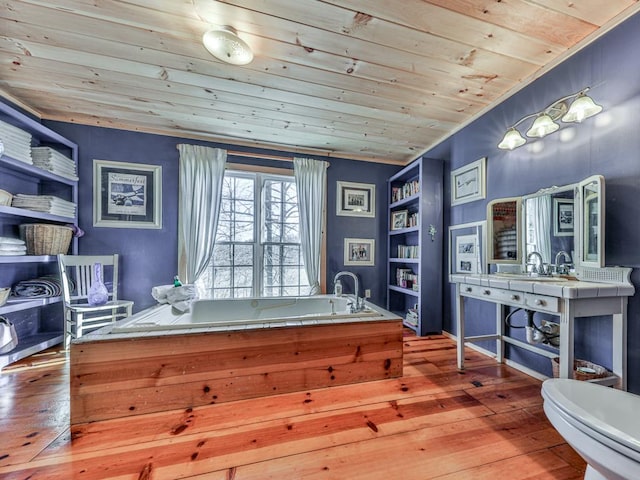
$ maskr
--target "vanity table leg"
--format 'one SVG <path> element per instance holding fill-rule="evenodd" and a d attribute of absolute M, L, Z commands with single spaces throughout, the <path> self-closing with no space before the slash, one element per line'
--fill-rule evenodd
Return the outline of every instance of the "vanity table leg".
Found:
<path fill-rule="evenodd" d="M 620 297 L 620 313 L 612 314 L 612 325 L 613 329 L 612 336 L 612 353 L 613 373 L 619 377 L 619 381 L 618 388 L 625 391 L 627 390 L 626 370 L 627 356 L 626 347 L 627 325 L 626 321 L 627 315 L 627 297 Z"/>
<path fill-rule="evenodd" d="M 456 282 L 456 321 L 457 343 L 457 363 L 458 369 L 463 370 L 464 368 L 464 334 L 464 298 L 460 294 L 460 284 Z"/>
<path fill-rule="evenodd" d="M 496 358 L 497 362 L 502 363 L 504 362 L 504 321 L 506 308 L 504 304 L 496 303 L 496 334 L 498 337 L 496 340 Z"/>
<path fill-rule="evenodd" d="M 559 360 L 559 378 L 573 378 L 574 350 L 574 316 L 570 307 L 570 299 L 562 299 L 562 307 L 560 315 L 560 337 Z"/>

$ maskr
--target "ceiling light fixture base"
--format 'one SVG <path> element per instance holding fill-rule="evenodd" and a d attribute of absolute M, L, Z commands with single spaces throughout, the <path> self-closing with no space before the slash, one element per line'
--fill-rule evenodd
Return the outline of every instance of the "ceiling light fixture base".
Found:
<path fill-rule="evenodd" d="M 253 59 L 253 53 L 249 45 L 239 37 L 236 30 L 230 26 L 226 25 L 206 31 L 203 36 L 202 40 L 205 47 L 213 56 L 226 63 L 237 65 L 245 65 L 250 63 Z"/>

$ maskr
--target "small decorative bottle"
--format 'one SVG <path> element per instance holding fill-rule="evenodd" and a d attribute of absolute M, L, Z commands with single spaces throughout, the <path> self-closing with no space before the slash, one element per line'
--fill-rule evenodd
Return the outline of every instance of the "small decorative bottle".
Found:
<path fill-rule="evenodd" d="M 99 263 L 95 263 L 93 266 L 94 279 L 89 289 L 88 296 L 88 301 L 89 305 L 93 306 L 97 306 L 102 305 L 107 303 L 108 299 L 108 292 L 105 285 L 102 281 L 102 265 Z"/>
<path fill-rule="evenodd" d="M 179 287 L 183 286 L 182 282 L 180 280 L 178 275 L 174 276 L 174 282 L 173 280 L 174 287 Z"/>

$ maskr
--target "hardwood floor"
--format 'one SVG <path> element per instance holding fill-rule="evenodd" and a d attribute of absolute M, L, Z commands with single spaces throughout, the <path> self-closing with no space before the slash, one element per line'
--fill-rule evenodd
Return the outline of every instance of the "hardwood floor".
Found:
<path fill-rule="evenodd" d="M 456 371 L 455 344 L 444 336 L 417 337 L 405 333 L 403 378 L 315 390 L 87 424 L 72 435 L 69 429 L 68 362 L 63 360 L 29 368 L 10 368 L 0 375 L 0 479 L 89 479 L 148 480 L 185 478 L 201 480 L 294 479 L 442 479 L 582 479 L 586 465 L 549 424 L 542 410 L 539 381 L 471 350 L 466 351 L 466 371 Z"/>

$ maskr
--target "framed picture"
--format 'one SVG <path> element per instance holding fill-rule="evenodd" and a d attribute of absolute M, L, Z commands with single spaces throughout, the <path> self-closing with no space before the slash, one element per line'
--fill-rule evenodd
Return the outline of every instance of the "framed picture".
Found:
<path fill-rule="evenodd" d="M 554 198 L 553 201 L 554 236 L 574 236 L 574 200 L 566 198 Z"/>
<path fill-rule="evenodd" d="M 396 211 L 391 211 L 391 221 L 390 230 L 398 230 L 403 229 L 407 227 L 408 215 L 408 210 L 400 210 Z"/>
<path fill-rule="evenodd" d="M 374 266 L 375 262 L 375 239 L 345 238 L 344 241 L 344 265 L 363 266 Z"/>
<path fill-rule="evenodd" d="M 162 186 L 162 166 L 99 160 L 93 160 L 94 186 L 94 196 L 93 225 L 97 227 L 132 228 L 141 228 L 158 229 L 162 228 L 162 214 L 161 210 L 162 200 L 161 190 Z"/>
<path fill-rule="evenodd" d="M 449 227 L 449 274 L 475 274 L 486 273 L 486 221 L 480 221 L 456 225 Z"/>
<path fill-rule="evenodd" d="M 486 178 L 485 174 L 486 164 L 486 157 L 483 158 L 457 169 L 451 172 L 451 205 L 454 206 L 486 198 Z"/>
<path fill-rule="evenodd" d="M 337 215 L 342 216 L 347 216 L 368 217 L 375 218 L 375 184 L 356 183 L 337 181 Z"/>

